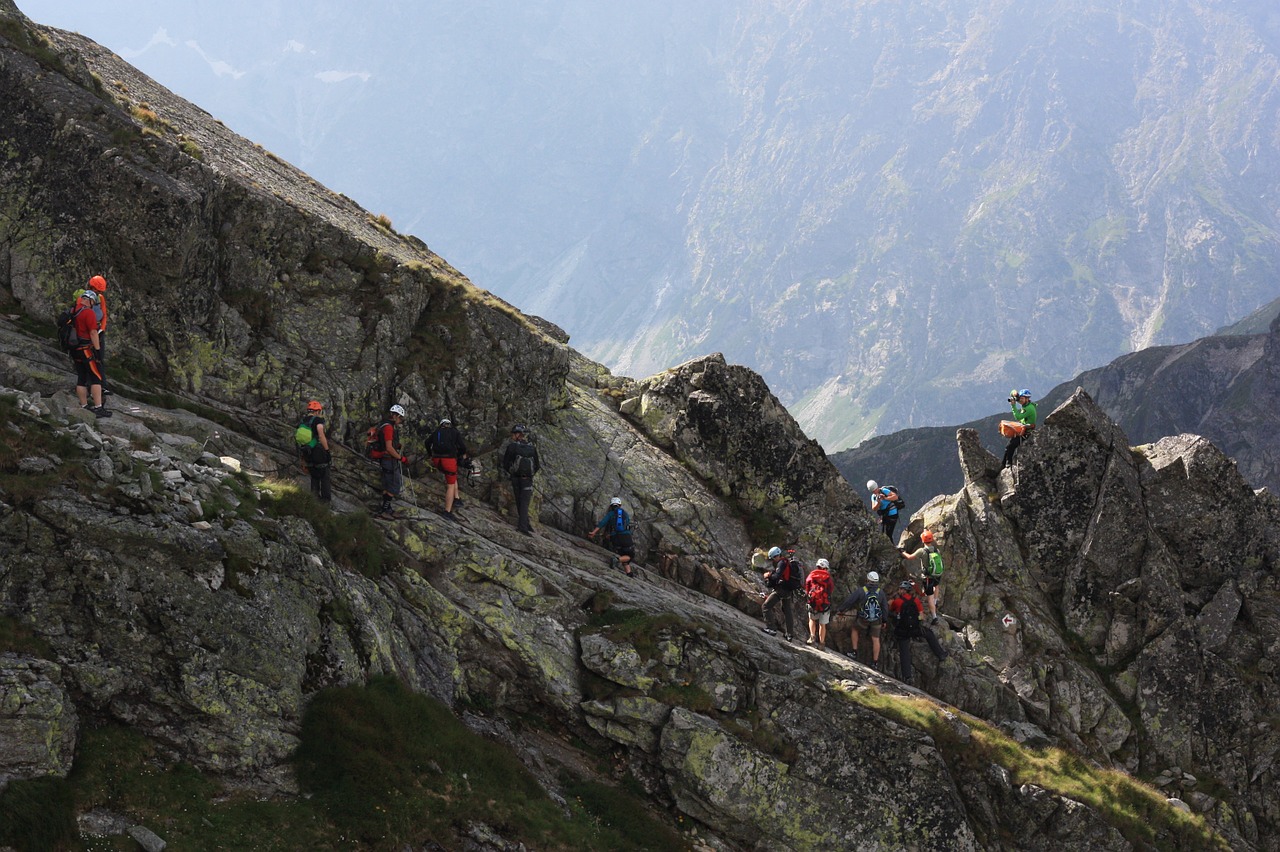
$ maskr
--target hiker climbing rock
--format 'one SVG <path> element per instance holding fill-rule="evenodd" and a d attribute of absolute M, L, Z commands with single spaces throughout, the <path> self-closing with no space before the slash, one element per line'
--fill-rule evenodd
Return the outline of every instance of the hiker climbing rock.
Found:
<path fill-rule="evenodd" d="M 926 528 L 920 535 L 921 547 L 909 553 L 903 548 L 899 549 L 904 559 L 909 561 L 920 560 L 921 569 L 919 573 L 924 593 L 927 597 L 930 616 L 930 624 L 938 624 L 937 607 L 937 589 L 941 581 L 944 569 L 943 560 L 935 542 L 935 535 Z"/>
<path fill-rule="evenodd" d="M 764 581 L 769 591 L 762 605 L 762 612 L 764 623 L 764 631 L 770 635 L 777 635 L 777 629 L 770 624 L 772 610 L 781 603 L 785 630 L 784 638 L 790 642 L 794 635 L 792 600 L 796 591 L 803 586 L 803 571 L 798 561 L 775 545 L 767 554 L 770 564 L 769 570 L 764 574 Z"/>
<path fill-rule="evenodd" d="M 1018 448 L 1023 441 L 1036 428 L 1037 412 L 1036 404 L 1031 401 L 1031 393 L 1029 388 L 1010 392 L 1008 399 L 1015 421 L 1001 421 L 1001 433 L 1010 438 L 1005 450 L 1002 462 L 1002 468 L 1007 468 L 1012 465 Z"/>
<path fill-rule="evenodd" d="M 839 615 L 852 611 L 855 616 L 855 623 L 851 635 L 852 650 L 850 656 L 857 660 L 861 632 L 865 630 L 870 633 L 872 645 L 872 667 L 878 667 L 880 657 L 880 637 L 887 606 L 886 595 L 879 587 L 880 579 L 878 572 L 870 571 L 866 576 L 866 584 L 855 590 L 835 609 L 834 614 Z"/>
<path fill-rule="evenodd" d="M 104 369 L 99 356 L 100 344 L 99 321 L 93 310 L 99 301 L 97 292 L 90 289 L 82 292 L 71 310 L 59 317 L 59 339 L 70 353 L 77 376 L 76 393 L 81 406 L 99 418 L 111 417 L 112 413 L 103 406 Z"/>
<path fill-rule="evenodd" d="M 922 625 L 923 604 L 919 597 L 914 583 L 910 580 L 905 580 L 900 585 L 897 593 L 888 605 L 888 612 L 894 626 L 894 637 L 897 643 L 901 681 L 911 685 L 913 677 L 912 652 L 912 643 L 922 638 L 926 639 L 937 660 L 944 660 L 948 655 L 931 629 Z"/>
<path fill-rule="evenodd" d="M 307 405 L 307 412 L 301 419 L 295 431 L 295 442 L 298 448 L 299 457 L 304 469 L 310 476 L 312 492 L 323 502 L 328 503 L 331 499 L 331 487 L 330 472 L 332 457 L 329 446 L 323 413 L 323 404 L 317 400 L 310 400 Z"/>
<path fill-rule="evenodd" d="M 382 503 L 374 517 L 385 519 L 394 519 L 398 517 L 392 506 L 393 500 L 397 499 L 403 487 L 403 466 L 410 464 L 410 459 L 401 451 L 399 429 L 406 417 L 406 410 L 399 404 L 391 406 L 385 419 L 371 431 L 369 455 L 379 463 L 381 473 Z"/>
<path fill-rule="evenodd" d="M 589 533 L 588 537 L 594 539 L 597 533 L 603 532 L 602 544 L 612 550 L 615 555 L 611 561 L 611 567 L 621 567 L 627 576 L 633 576 L 632 563 L 634 559 L 634 542 L 630 515 L 623 509 L 621 498 L 613 497 L 606 513 Z"/>
<path fill-rule="evenodd" d="M 814 570 L 805 578 L 804 588 L 807 604 L 809 638 L 807 644 L 816 644 L 822 647 L 826 646 L 828 625 L 831 617 L 831 598 L 834 592 L 834 581 L 829 571 L 829 561 L 823 557 L 816 561 Z"/>
<path fill-rule="evenodd" d="M 872 510 L 879 516 L 882 529 L 892 542 L 893 534 L 899 517 L 899 511 L 905 507 L 905 503 L 896 488 L 892 486 L 879 486 L 875 480 L 869 480 L 866 485 L 871 495 Z"/>
<path fill-rule="evenodd" d="M 448 417 L 440 421 L 436 430 L 427 441 L 427 450 L 434 466 L 444 474 L 446 485 L 443 514 L 445 518 L 457 522 L 453 511 L 455 507 L 462 508 L 463 501 L 458 496 L 458 473 L 460 461 L 469 458 L 469 452 L 461 434 Z"/>
<path fill-rule="evenodd" d="M 528 429 L 522 425 L 514 425 L 511 431 L 511 439 L 503 453 L 502 468 L 509 474 L 517 511 L 517 527 L 520 532 L 529 536 L 533 535 L 529 517 L 529 508 L 533 493 L 533 477 L 540 469 L 540 462 L 537 448 L 530 442 Z"/>

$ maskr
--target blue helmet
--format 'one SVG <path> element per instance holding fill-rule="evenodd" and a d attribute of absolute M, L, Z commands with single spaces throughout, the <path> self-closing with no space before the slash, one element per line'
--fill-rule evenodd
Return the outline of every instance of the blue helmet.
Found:
<path fill-rule="evenodd" d="M 1018 396 L 1022 396 L 1031 397 L 1031 391 L 1028 389 L 1022 389 L 1018 391 Z"/>

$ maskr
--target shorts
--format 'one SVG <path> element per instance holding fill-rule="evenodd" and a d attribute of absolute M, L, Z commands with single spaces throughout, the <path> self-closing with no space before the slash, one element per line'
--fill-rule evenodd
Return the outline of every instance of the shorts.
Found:
<path fill-rule="evenodd" d="M 381 482 L 384 493 L 394 496 L 398 496 L 403 486 L 403 480 L 400 460 L 392 458 L 383 458 L 379 460 L 381 472 Z"/>
<path fill-rule="evenodd" d="M 434 466 L 444 473 L 446 485 L 457 485 L 458 459 L 449 457 L 433 457 L 431 461 Z"/>
<path fill-rule="evenodd" d="M 634 559 L 635 555 L 633 536 L 629 534 L 623 535 L 619 535 L 615 534 L 610 540 L 609 545 L 611 550 L 618 556 L 627 556 Z"/>
<path fill-rule="evenodd" d="M 874 623 L 870 623 L 860 615 L 855 618 L 855 628 L 859 631 L 868 629 L 872 638 L 878 638 L 881 634 L 883 623 L 878 621 Z"/>
<path fill-rule="evenodd" d="M 927 596 L 933 595 L 942 578 L 935 578 L 926 575 L 923 579 L 923 593 Z"/>
<path fill-rule="evenodd" d="M 89 387 L 102 384 L 102 374 L 96 360 L 88 350 L 78 349 L 73 352 L 72 358 L 77 374 L 77 387 Z"/>
<path fill-rule="evenodd" d="M 831 612 L 829 608 L 820 612 L 815 611 L 811 606 L 808 609 L 808 616 L 809 620 L 815 622 L 820 625 L 828 625 L 831 617 Z"/>

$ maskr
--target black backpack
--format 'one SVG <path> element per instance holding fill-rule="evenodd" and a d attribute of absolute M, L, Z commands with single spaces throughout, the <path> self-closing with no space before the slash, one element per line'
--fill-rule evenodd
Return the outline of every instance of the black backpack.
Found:
<path fill-rule="evenodd" d="M 80 312 L 89 309 L 85 307 L 73 307 L 65 310 L 59 314 L 56 320 L 57 335 L 60 347 L 64 352 L 71 352 L 90 344 L 92 342 L 81 339 L 78 335 L 75 328 L 75 321 Z"/>
<path fill-rule="evenodd" d="M 905 502 L 902 498 L 899 489 L 893 486 L 885 486 L 893 494 L 893 498 L 890 502 L 893 507 L 900 511 L 905 510 Z"/>
<path fill-rule="evenodd" d="M 531 478 L 534 474 L 534 448 L 527 443 L 517 442 L 514 448 L 515 456 L 508 469 L 508 473 L 512 476 Z"/>
<path fill-rule="evenodd" d="M 895 635 L 903 637 L 916 638 L 921 637 L 921 626 L 920 613 L 916 606 L 917 598 L 914 597 L 903 599 L 898 614 Z"/>
<path fill-rule="evenodd" d="M 872 624 L 879 623 L 883 618 L 882 606 L 878 593 L 878 589 L 870 589 L 866 586 L 862 586 L 864 597 L 858 614 L 867 622 Z"/>

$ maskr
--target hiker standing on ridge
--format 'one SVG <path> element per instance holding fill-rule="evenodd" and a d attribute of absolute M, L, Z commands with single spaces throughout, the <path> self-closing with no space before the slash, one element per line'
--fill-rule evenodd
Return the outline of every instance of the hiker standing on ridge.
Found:
<path fill-rule="evenodd" d="M 594 540 L 596 533 L 603 531 L 602 544 L 612 550 L 615 554 L 611 560 L 611 567 L 616 568 L 621 567 L 628 578 L 634 576 L 632 566 L 634 558 L 634 542 L 630 517 L 623 508 L 621 498 L 613 497 L 610 502 L 610 506 L 605 515 L 587 535 Z"/>
<path fill-rule="evenodd" d="M 930 612 L 930 624 L 937 624 L 938 620 L 936 601 L 937 601 L 937 588 L 940 583 L 944 569 L 942 557 L 935 543 L 934 534 L 926 528 L 920 535 L 921 548 L 909 553 L 903 548 L 898 549 L 904 559 L 910 561 L 920 559 L 922 567 L 920 574 L 922 578 L 923 590 L 927 598 Z"/>
<path fill-rule="evenodd" d="M 106 297 L 107 281 L 100 275 L 94 275 L 89 279 L 88 288 L 97 294 L 98 300 L 93 310 L 98 322 L 99 338 L 99 346 L 97 356 L 99 365 L 105 369 L 106 350 L 106 341 L 105 334 L 108 318 Z M 103 383 L 102 392 L 104 396 L 112 395 L 112 391 Z"/>
<path fill-rule="evenodd" d="M 882 529 L 892 543 L 893 539 L 893 532 L 899 517 L 899 512 L 903 505 L 903 501 L 895 488 L 891 486 L 879 486 L 875 480 L 869 480 L 866 485 L 871 495 L 872 510 L 879 516 Z"/>
<path fill-rule="evenodd" d="M 816 561 L 815 569 L 806 577 L 804 586 L 807 602 L 809 636 L 806 644 L 816 644 L 820 647 L 826 647 L 827 630 L 831 615 L 831 597 L 834 592 L 834 581 L 829 572 L 829 561 L 823 557 Z"/>
<path fill-rule="evenodd" d="M 517 511 L 519 532 L 529 536 L 533 535 L 529 517 L 529 508 L 533 493 L 533 477 L 540 469 L 540 460 L 536 446 L 529 442 L 527 426 L 515 425 L 511 431 L 511 440 L 505 448 L 502 461 L 502 468 L 509 474 Z"/>
<path fill-rule="evenodd" d="M 469 458 L 469 452 L 461 434 L 448 417 L 440 421 L 437 429 L 428 440 L 426 446 L 434 466 L 444 474 L 446 486 L 443 515 L 448 520 L 459 522 L 453 511 L 455 505 L 462 509 L 463 501 L 458 496 L 458 474 L 459 460 Z"/>
<path fill-rule="evenodd" d="M 80 295 L 73 308 L 72 333 L 78 340 L 72 345 L 71 358 L 77 374 L 76 395 L 82 407 L 93 412 L 96 418 L 106 418 L 113 415 L 102 403 L 104 372 L 98 356 L 101 343 L 99 332 L 99 321 L 93 310 L 98 301 L 98 294 L 92 290 L 85 290 Z"/>
<path fill-rule="evenodd" d="M 785 628 L 784 638 L 789 641 L 794 637 L 793 617 L 791 601 L 795 591 L 803 587 L 802 571 L 798 560 L 792 559 L 777 546 L 770 549 L 767 555 L 772 567 L 764 574 L 764 582 L 770 590 L 762 604 L 763 630 L 770 635 L 777 635 L 777 630 L 770 625 L 772 609 L 780 603 L 782 609 Z"/>
<path fill-rule="evenodd" d="M 1002 469 L 1010 467 L 1013 463 L 1016 452 L 1021 443 L 1036 426 L 1037 416 L 1037 405 L 1031 401 L 1031 393 L 1029 389 L 1010 391 L 1008 401 L 1016 422 L 1006 429 L 1007 420 L 1001 424 L 1002 434 L 1009 434 L 1010 440 L 1006 447 L 1002 462 Z"/>
<path fill-rule="evenodd" d="M 860 635 L 864 629 L 870 633 L 872 645 L 872 667 L 878 667 L 880 654 L 880 637 L 887 606 L 886 594 L 879 588 L 880 578 L 876 571 L 869 571 L 866 577 L 866 584 L 855 590 L 833 612 L 837 616 L 850 611 L 855 612 L 855 622 L 851 635 L 852 650 L 849 656 L 857 661 Z"/>
<path fill-rule="evenodd" d="M 330 470 L 332 457 L 329 446 L 323 413 L 323 404 L 317 400 L 310 400 L 307 405 L 307 413 L 301 420 L 295 434 L 295 438 L 304 470 L 310 474 L 311 490 L 321 502 L 327 503 L 331 502 L 331 489 Z"/>
<path fill-rule="evenodd" d="M 405 419 L 406 411 L 400 404 L 391 405 L 386 418 L 375 428 L 374 442 L 369 456 L 378 461 L 381 473 L 382 501 L 380 509 L 375 513 L 375 517 L 391 520 L 398 517 L 392 506 L 392 502 L 398 497 L 403 487 L 403 466 L 409 464 L 410 459 L 401 451 L 399 429 Z"/>

